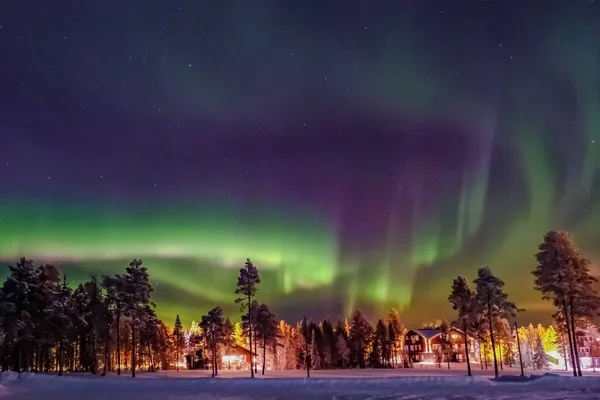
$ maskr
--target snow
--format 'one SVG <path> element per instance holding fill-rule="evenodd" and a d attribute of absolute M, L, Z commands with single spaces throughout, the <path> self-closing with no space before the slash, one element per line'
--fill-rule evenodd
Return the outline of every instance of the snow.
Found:
<path fill-rule="evenodd" d="M 0 400 L 76 400 L 121 400 L 194 400 L 257 400 L 261 399 L 304 400 L 328 400 L 473 399 L 483 400 L 492 399 L 585 399 L 600 398 L 600 374 L 581 378 L 555 374 L 519 376 L 519 370 L 505 369 L 500 380 L 490 380 L 490 371 L 474 370 L 475 377 L 466 377 L 464 371 L 454 370 L 416 368 L 404 370 L 377 370 L 313 371 L 310 379 L 303 378 L 303 371 L 267 371 L 268 376 L 257 375 L 257 379 L 249 379 L 247 371 L 221 371 L 219 378 L 211 379 L 208 371 L 173 371 L 153 373 L 139 373 L 137 378 L 110 374 L 106 377 L 75 374 L 63 377 L 52 375 L 21 373 L 15 377 L 15 373 L 1 373 Z"/>

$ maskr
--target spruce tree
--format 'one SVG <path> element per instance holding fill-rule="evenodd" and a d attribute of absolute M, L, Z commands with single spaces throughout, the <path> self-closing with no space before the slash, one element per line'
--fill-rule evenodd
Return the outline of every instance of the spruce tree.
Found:
<path fill-rule="evenodd" d="M 388 324 L 388 336 L 390 341 L 389 343 L 391 347 L 391 356 L 396 364 L 396 362 L 400 352 L 403 347 L 402 342 L 405 329 L 403 325 L 401 324 L 400 319 L 399 311 L 393 307 L 388 313 L 385 320 Z M 392 329 L 393 331 L 389 330 Z"/>
<path fill-rule="evenodd" d="M 240 310 L 242 313 L 246 313 L 248 325 L 249 347 L 251 360 L 254 359 L 253 344 L 253 322 L 251 305 L 253 297 L 256 295 L 257 288 L 256 287 L 260 280 L 258 270 L 249 258 L 248 258 L 245 263 L 244 267 L 240 269 L 235 294 L 239 296 L 239 297 L 235 299 L 235 303 L 240 304 Z M 254 378 L 254 374 L 253 361 L 251 361 L 250 364 L 251 377 Z"/>
<path fill-rule="evenodd" d="M 350 350 L 348 346 L 348 341 L 343 332 L 336 332 L 336 350 L 339 355 L 341 363 L 341 368 L 344 369 L 348 364 L 350 360 Z"/>
<path fill-rule="evenodd" d="M 176 353 L 176 370 L 179 371 L 179 365 L 181 342 L 183 330 L 182 324 L 179 316 L 177 313 L 174 327 L 173 334 Z"/>
<path fill-rule="evenodd" d="M 149 276 L 146 268 L 141 260 L 133 259 L 126 269 L 125 279 L 125 305 L 126 313 L 130 320 L 131 336 L 131 365 L 132 377 L 135 377 L 136 371 L 136 359 L 138 342 L 139 329 L 143 328 L 144 319 L 147 313 L 148 307 L 153 305 L 150 300 L 151 294 L 153 290 L 149 280 Z"/>
<path fill-rule="evenodd" d="M 389 354 L 391 361 L 389 366 L 394 367 L 397 363 L 397 340 L 396 331 L 393 326 L 392 322 L 389 322 L 387 328 L 387 340 L 390 347 L 390 354 Z"/>
<path fill-rule="evenodd" d="M 542 337 L 542 341 L 544 350 L 548 353 L 558 350 L 558 337 L 554 328 L 551 324 L 548 328 L 543 331 Z"/>
<path fill-rule="evenodd" d="M 86 330 L 89 346 L 87 349 L 86 360 L 88 370 L 95 375 L 98 369 L 98 350 L 100 341 L 99 336 L 103 334 L 104 320 L 104 313 L 103 296 L 101 288 L 96 277 L 93 276 L 91 280 L 84 283 L 83 287 L 86 298 L 86 302 L 84 310 L 86 321 Z"/>
<path fill-rule="evenodd" d="M 26 349 L 26 343 L 33 340 L 35 325 L 32 307 L 34 303 L 33 295 L 37 280 L 37 272 L 32 261 L 23 257 L 15 265 L 9 267 L 10 273 L 3 285 L 2 291 L 3 329 L 5 336 L 3 355 L 11 354 L 2 360 L 2 370 L 13 370 L 20 371 L 23 367 L 23 356 Z"/>
<path fill-rule="evenodd" d="M 353 314 L 350 328 L 349 343 L 352 352 L 357 365 L 361 368 L 365 368 L 365 353 L 371 340 L 373 329 L 360 309 L 356 309 Z"/>
<path fill-rule="evenodd" d="M 67 282 L 66 276 L 64 276 L 59 292 L 57 293 L 50 309 L 48 309 L 48 321 L 53 330 L 55 340 L 58 345 L 56 351 L 56 355 L 58 363 L 58 375 L 62 377 L 64 369 L 64 360 L 66 348 L 68 341 L 71 328 L 72 328 L 73 320 L 70 314 L 72 309 L 72 291 Z"/>
<path fill-rule="evenodd" d="M 536 345 L 535 349 L 533 353 L 533 360 L 532 360 L 535 370 L 547 370 L 550 364 L 548 356 L 544 349 L 542 338 L 538 333 L 536 340 Z"/>
<path fill-rule="evenodd" d="M 321 358 L 319 350 L 318 342 L 316 336 L 316 326 L 314 326 L 309 330 L 312 332 L 310 342 L 310 357 L 311 369 L 316 370 L 321 368 Z"/>

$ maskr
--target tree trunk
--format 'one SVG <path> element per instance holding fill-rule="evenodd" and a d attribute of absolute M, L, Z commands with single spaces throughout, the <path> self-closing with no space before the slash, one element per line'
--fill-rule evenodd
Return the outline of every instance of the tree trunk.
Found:
<path fill-rule="evenodd" d="M 254 355 L 252 349 L 252 332 L 253 328 L 252 323 L 252 315 L 251 310 L 252 312 L 251 296 L 248 296 L 248 318 L 249 334 L 250 360 L 251 358 L 250 366 L 251 378 L 254 378 Z"/>
<path fill-rule="evenodd" d="M 218 370 L 219 372 L 218 363 L 218 343 L 215 343 L 214 348 L 215 367 L 215 376 L 218 376 Z"/>
<path fill-rule="evenodd" d="M 109 355 L 109 344 L 110 328 L 109 324 L 106 324 L 105 340 L 104 353 L 104 362 L 103 371 L 101 375 L 102 376 L 106 376 L 108 367 Z"/>
<path fill-rule="evenodd" d="M 503 356 L 502 347 L 500 344 L 499 349 L 499 357 L 500 365 L 500 369 L 503 370 Z"/>
<path fill-rule="evenodd" d="M 63 346 L 62 339 L 59 343 L 58 352 L 58 361 L 59 365 L 58 376 L 63 376 Z"/>
<path fill-rule="evenodd" d="M 92 345 L 92 374 L 96 375 L 97 369 L 97 341 L 95 329 L 96 328 L 94 325 L 92 332 L 92 340 L 93 338 Z"/>
<path fill-rule="evenodd" d="M 146 338 L 147 336 L 146 344 L 148 352 L 149 371 L 154 372 L 154 368 L 152 354 L 150 340 L 150 330 L 147 322 L 146 325 Z"/>
<path fill-rule="evenodd" d="M 463 319 L 463 336 L 465 348 L 465 355 L 467 366 L 467 370 L 468 376 L 472 376 L 471 366 L 470 365 L 469 352 L 468 339 L 466 329 L 466 322 L 464 318 Z"/>
<path fill-rule="evenodd" d="M 212 360 L 212 377 L 214 378 L 216 375 L 216 352 L 214 346 L 211 346 Z"/>
<path fill-rule="evenodd" d="M 521 374 L 521 376 L 524 376 L 523 362 L 522 359 L 521 347 L 519 335 L 517 322 L 515 320 L 515 331 L 517 343 L 518 351 L 519 355 L 519 359 Z"/>
<path fill-rule="evenodd" d="M 574 350 L 576 351 L 575 343 L 572 337 L 571 332 L 569 321 L 569 315 L 566 300 L 563 300 L 563 315 L 565 322 L 565 327 L 567 332 L 569 344 L 570 356 L 571 361 L 573 369 L 573 375 L 577 378 L 577 370 L 576 363 L 574 355 Z"/>
<path fill-rule="evenodd" d="M 257 336 L 256 329 L 255 327 L 254 338 L 254 347 L 256 355 L 258 356 L 258 341 Z M 258 372 L 257 364 L 255 361 L 254 366 L 254 373 L 257 374 Z"/>
<path fill-rule="evenodd" d="M 262 375 L 266 374 L 265 373 L 266 355 L 266 335 L 263 335 L 263 351 L 262 370 Z"/>
<path fill-rule="evenodd" d="M 577 369 L 577 376 L 581 377 L 582 376 L 581 365 L 578 352 L 577 343 L 575 324 L 575 320 L 573 310 L 573 300 L 571 296 L 570 301 L 570 321 L 573 338 L 573 344 L 574 348 L 575 358 Z"/>
<path fill-rule="evenodd" d="M 179 335 L 176 335 L 176 338 L 175 338 L 177 342 L 176 343 L 176 371 L 179 371 L 179 344 L 180 340 L 179 339 Z"/>
<path fill-rule="evenodd" d="M 121 353 L 120 344 L 120 312 L 117 312 L 116 325 L 116 330 L 117 350 L 117 374 L 121 376 L 121 358 L 120 351 Z"/>
<path fill-rule="evenodd" d="M 308 330 L 307 319 L 308 318 L 304 317 L 304 328 L 305 348 L 305 365 L 307 374 L 307 378 L 310 378 L 310 371 L 309 348 L 308 343 L 309 345 L 308 336 Z"/>
<path fill-rule="evenodd" d="M 492 350 L 494 365 L 494 374 L 495 378 L 498 378 L 499 374 L 498 370 L 498 366 L 496 354 L 495 343 L 493 328 L 491 308 L 491 305 L 490 294 L 488 290 L 487 306 L 488 310 L 488 321 L 490 333 L 491 342 Z"/>
<path fill-rule="evenodd" d="M 131 367 L 132 377 L 136 377 L 136 342 L 135 329 L 135 325 L 133 322 L 131 325 L 132 336 L 132 340 L 131 361 Z"/>
<path fill-rule="evenodd" d="M 564 333 L 561 332 L 561 340 L 563 349 L 563 353 L 565 364 L 565 371 L 568 371 L 568 357 L 567 352 L 566 343 L 564 339 Z"/>
<path fill-rule="evenodd" d="M 486 371 L 487 369 L 487 356 L 485 353 L 485 345 L 482 340 L 482 342 L 480 342 L 479 352 L 480 354 L 480 362 L 481 370 L 483 370 L 485 366 Z M 484 357 L 485 355 L 485 359 Z"/>

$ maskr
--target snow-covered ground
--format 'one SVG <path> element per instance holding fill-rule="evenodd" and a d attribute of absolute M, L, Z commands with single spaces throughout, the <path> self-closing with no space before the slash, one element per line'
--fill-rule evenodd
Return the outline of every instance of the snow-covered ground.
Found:
<path fill-rule="evenodd" d="M 175 371 L 152 373 L 140 373 L 136 379 L 125 376 L 96 377 L 80 374 L 62 377 L 43 375 L 22 374 L 19 380 L 15 374 L 3 374 L 0 386 L 0 399 L 31 400 L 121 400 L 190 400 L 194 399 L 211 400 L 277 400 L 362 400 L 433 399 L 600 399 L 600 374 L 582 378 L 574 378 L 567 376 L 540 376 L 525 380 L 518 377 L 519 371 L 512 369 L 504 371 L 504 378 L 500 381 L 491 381 L 488 371 L 474 370 L 476 376 L 468 379 L 462 370 L 438 369 L 434 367 L 427 369 L 320 371 L 312 371 L 311 379 L 305 379 L 301 371 L 271 371 L 264 377 L 259 374 L 258 379 L 250 380 L 246 371 L 222 371 L 218 379 L 210 378 L 208 371 Z"/>

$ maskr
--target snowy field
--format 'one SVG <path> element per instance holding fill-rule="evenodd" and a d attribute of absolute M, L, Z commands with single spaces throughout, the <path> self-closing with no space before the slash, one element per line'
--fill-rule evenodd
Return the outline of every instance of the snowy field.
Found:
<path fill-rule="evenodd" d="M 504 370 L 504 377 L 499 381 L 490 380 L 489 371 L 474 369 L 475 377 L 467 378 L 462 370 L 437 369 L 437 367 L 393 370 L 312 371 L 310 380 L 304 378 L 301 371 L 271 371 L 265 378 L 259 374 L 255 380 L 248 379 L 246 371 L 222 371 L 219 378 L 213 380 L 207 371 L 173 371 L 153 373 L 139 373 L 137 378 L 112 375 L 103 378 L 82 374 L 60 377 L 49 375 L 22 374 L 19 379 L 14 372 L 10 376 L 3 373 L 0 389 L 0 399 L 31 400 L 162 400 L 191 400 L 195 399 L 218 400 L 349 400 L 450 399 L 600 399 L 600 375 L 589 373 L 587 377 L 575 379 L 567 375 L 537 376 L 524 380 L 518 376 L 519 370 Z"/>

